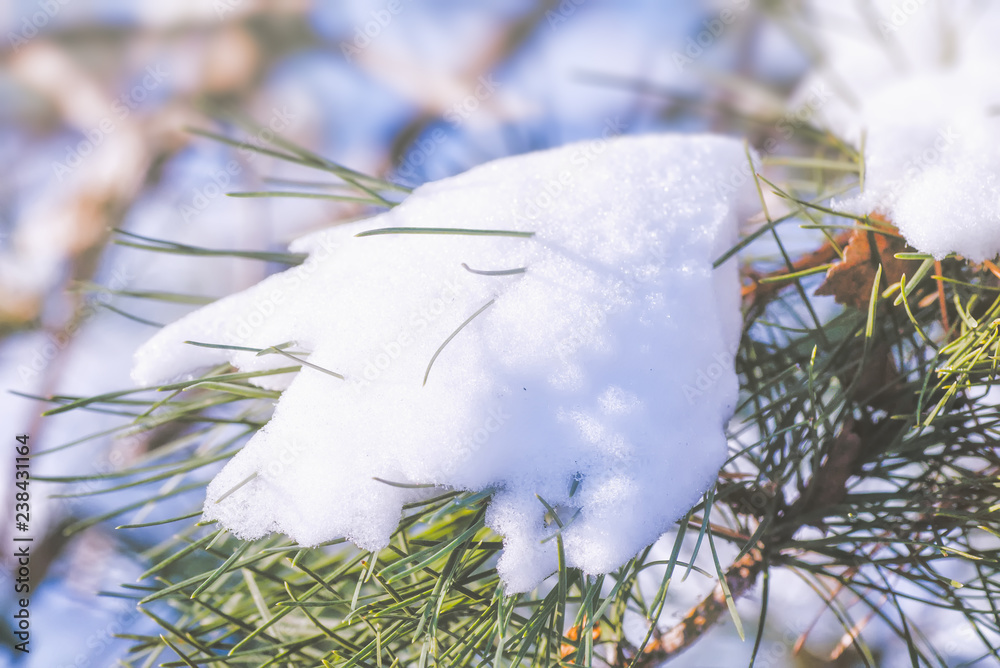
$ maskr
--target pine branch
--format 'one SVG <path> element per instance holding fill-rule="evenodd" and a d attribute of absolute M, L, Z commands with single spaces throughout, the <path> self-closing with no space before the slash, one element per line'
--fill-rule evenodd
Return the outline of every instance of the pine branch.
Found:
<path fill-rule="evenodd" d="M 677 657 L 696 643 L 724 617 L 728 607 L 726 592 L 720 583 L 703 600 L 688 611 L 680 622 L 664 633 L 654 633 L 655 639 L 638 653 L 624 643 L 618 645 L 616 668 L 652 668 Z M 728 569 L 725 575 L 729 592 L 734 600 L 738 600 L 752 589 L 764 566 L 763 552 L 757 548 L 752 548 Z"/>

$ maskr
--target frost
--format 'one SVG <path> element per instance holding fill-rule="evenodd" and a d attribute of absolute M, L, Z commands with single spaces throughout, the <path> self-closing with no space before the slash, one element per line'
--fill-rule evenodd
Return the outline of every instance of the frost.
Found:
<path fill-rule="evenodd" d="M 953 251 L 977 262 L 1000 254 L 1000 82 L 995 73 L 1000 60 L 1000 42 L 995 38 L 1000 27 L 1000 9 L 993 3 L 923 1 L 919 2 L 825 3 L 814 1 L 829 65 L 802 86 L 807 91 L 821 80 L 834 87 L 840 96 L 820 112 L 831 129 L 860 147 L 863 135 L 866 167 L 865 190 L 860 197 L 838 204 L 846 210 L 859 214 L 877 211 L 888 215 L 913 247 L 941 258 Z"/>
<path fill-rule="evenodd" d="M 294 364 L 284 356 L 186 346 L 188 340 L 261 349 L 289 342 L 315 366 L 342 375 L 343 380 L 315 368 L 254 379 L 261 385 L 284 389 L 272 418 L 213 480 L 208 489 L 204 514 L 246 540 L 281 531 L 306 546 L 345 536 L 365 550 L 384 548 L 400 520 L 402 506 L 429 493 L 376 480 L 494 492 L 485 521 L 505 539 L 498 569 L 510 591 L 529 591 L 556 568 L 555 525 L 539 498 L 558 511 L 567 564 L 593 574 L 618 568 L 682 517 L 714 480 L 728 453 L 723 428 L 733 411 L 738 387 L 732 360 L 740 333 L 739 284 L 734 260 L 713 271 L 712 264 L 736 239 L 740 205 L 753 191 L 743 173 L 747 157 L 742 142 L 720 137 L 656 135 L 587 142 L 486 163 L 461 175 L 419 187 L 401 206 L 373 218 L 329 229 L 295 241 L 291 250 L 310 254 L 306 263 L 196 311 L 160 331 L 137 353 L 133 376 L 146 385 L 227 360 L 242 370 L 272 369 Z M 403 234 L 356 235 L 383 228 L 452 228 L 523 233 L 519 235 Z M 742 187 L 720 189 L 719 183 L 742 180 Z"/>

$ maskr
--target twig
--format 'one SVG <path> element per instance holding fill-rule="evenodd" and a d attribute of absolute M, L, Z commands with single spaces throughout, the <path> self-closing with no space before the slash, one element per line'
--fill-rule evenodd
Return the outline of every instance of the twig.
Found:
<path fill-rule="evenodd" d="M 697 642 L 728 611 L 725 593 L 720 582 L 710 594 L 687 613 L 682 621 L 663 634 L 658 634 L 638 657 L 629 656 L 624 647 L 619 647 L 616 667 L 651 668 L 677 656 Z M 733 599 L 738 599 L 750 591 L 763 567 L 763 554 L 761 549 L 753 548 L 729 568 L 726 574 L 726 580 Z"/>

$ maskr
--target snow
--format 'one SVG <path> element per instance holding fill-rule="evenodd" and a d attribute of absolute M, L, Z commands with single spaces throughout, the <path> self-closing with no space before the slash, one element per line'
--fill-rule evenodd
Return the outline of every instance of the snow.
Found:
<path fill-rule="evenodd" d="M 913 247 L 940 258 L 954 252 L 978 262 L 1000 254 L 1000 94 L 1000 81 L 994 76 L 1000 57 L 1000 46 L 995 37 L 1000 26 L 1000 6 L 971 2 L 943 3 L 930 0 L 918 3 L 875 2 L 868 7 L 869 17 L 841 2 L 837 7 L 814 1 L 828 65 L 801 86 L 806 91 L 823 81 L 839 94 L 821 113 L 831 130 L 860 147 L 865 136 L 866 188 L 861 196 L 838 204 L 857 215 L 875 211 L 887 213 Z"/>
<path fill-rule="evenodd" d="M 738 384 L 731 361 L 740 336 L 739 283 L 734 260 L 713 271 L 712 262 L 737 239 L 737 222 L 753 205 L 752 180 L 736 192 L 718 188 L 721 177 L 738 172 L 747 158 L 742 142 L 718 136 L 649 135 L 595 140 L 486 163 L 460 175 L 421 186 L 395 210 L 298 239 L 290 249 L 310 254 L 306 263 L 196 311 L 160 331 L 136 353 L 133 378 L 145 386 L 226 360 L 243 371 L 293 365 L 285 356 L 187 346 L 188 340 L 262 349 L 288 342 L 312 364 L 341 375 L 342 379 L 313 368 L 255 379 L 261 386 L 285 389 L 271 419 L 211 482 L 203 513 L 245 540 L 280 531 L 306 546 L 345 536 L 365 550 L 383 548 L 398 525 L 403 505 L 434 492 L 381 482 L 493 491 L 485 521 L 505 542 L 498 569 L 509 591 L 529 591 L 556 569 L 556 526 L 539 499 L 558 509 L 567 564 L 590 573 L 609 573 L 653 542 L 692 506 L 713 482 L 727 454 L 724 426 L 734 410 Z M 403 227 L 515 231 L 534 235 L 388 234 L 356 236 L 363 231 Z"/>

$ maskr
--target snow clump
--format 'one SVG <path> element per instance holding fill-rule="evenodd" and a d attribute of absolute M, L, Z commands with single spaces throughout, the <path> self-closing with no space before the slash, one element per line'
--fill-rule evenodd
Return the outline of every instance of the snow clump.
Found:
<path fill-rule="evenodd" d="M 954 252 L 974 261 L 989 259 L 1000 253 L 1000 79 L 995 75 L 1000 64 L 1000 5 L 962 0 L 947 3 L 940 0 L 880 0 L 870 3 L 830 3 L 814 0 L 813 7 L 826 63 L 802 84 L 802 94 L 818 86 L 830 86 L 837 95 L 819 111 L 822 121 L 834 132 L 864 149 L 866 168 L 864 193 L 837 206 L 859 215 L 877 211 L 888 216 L 913 247 L 940 258 Z"/>
<path fill-rule="evenodd" d="M 493 492 L 485 522 L 504 538 L 498 569 L 510 592 L 530 591 L 556 569 L 556 525 L 539 498 L 558 511 L 567 564 L 593 574 L 615 570 L 671 527 L 713 483 L 728 454 L 724 429 L 738 398 L 733 356 L 741 332 L 740 287 L 734 259 L 713 270 L 713 262 L 737 240 L 737 222 L 755 198 L 743 142 L 723 137 L 655 135 L 599 140 L 493 161 L 460 175 L 421 186 L 399 206 L 372 218 L 331 228 L 295 241 L 290 249 L 310 255 L 307 262 L 202 308 L 163 329 L 136 353 L 133 377 L 144 386 L 225 361 L 246 372 L 294 365 L 282 355 L 186 346 L 188 340 L 261 349 L 294 341 L 288 351 L 331 373 L 304 365 L 301 371 L 253 378 L 257 385 L 284 390 L 271 419 L 209 484 L 203 514 L 245 540 L 281 531 L 306 547 L 344 536 L 366 551 L 386 547 L 400 519 L 403 505 L 428 496 L 428 489 L 402 488 L 381 481 Z"/>

